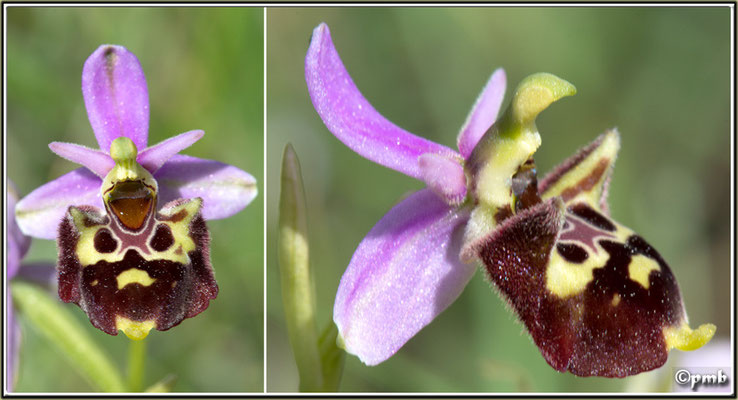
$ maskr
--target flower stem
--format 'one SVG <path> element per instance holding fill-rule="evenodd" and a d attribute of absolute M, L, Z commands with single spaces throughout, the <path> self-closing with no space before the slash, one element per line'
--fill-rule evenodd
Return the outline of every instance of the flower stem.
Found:
<path fill-rule="evenodd" d="M 141 392 L 143 389 L 143 380 L 145 368 L 146 350 L 146 340 L 129 340 L 129 347 L 128 384 L 130 392 Z"/>

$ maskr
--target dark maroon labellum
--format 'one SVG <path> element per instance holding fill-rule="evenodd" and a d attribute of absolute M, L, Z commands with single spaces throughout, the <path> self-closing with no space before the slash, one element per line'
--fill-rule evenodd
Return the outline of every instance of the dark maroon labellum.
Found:
<path fill-rule="evenodd" d="M 165 330 L 177 325 L 185 318 L 192 317 L 205 310 L 218 291 L 209 257 L 209 236 L 205 222 L 200 213 L 201 199 L 172 201 L 156 214 L 135 218 L 145 222 L 132 233 L 124 218 L 110 217 L 92 206 L 71 207 L 59 229 L 59 296 L 63 301 L 76 303 L 87 313 L 93 325 L 113 336 L 120 330 L 133 339 L 143 339 L 150 329 Z M 112 202 L 129 205 L 137 202 L 152 209 L 153 201 L 140 186 L 123 185 Z M 112 210 L 126 210 L 111 205 Z"/>

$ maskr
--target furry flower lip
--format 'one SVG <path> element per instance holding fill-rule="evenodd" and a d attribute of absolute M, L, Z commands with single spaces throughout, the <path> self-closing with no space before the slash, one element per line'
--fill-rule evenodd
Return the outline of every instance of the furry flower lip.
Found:
<path fill-rule="evenodd" d="M 100 149 L 68 143 L 52 142 L 48 147 L 60 156 L 83 166 L 37 188 L 15 206 L 18 225 L 25 234 L 45 239 L 57 239 L 59 250 L 59 296 L 63 301 L 77 303 L 88 315 L 93 325 L 114 336 L 120 330 L 133 339 L 143 339 L 151 329 L 166 330 L 206 309 L 218 291 L 209 257 L 209 235 L 204 220 L 229 217 L 244 208 L 257 194 L 256 180 L 249 174 L 225 163 L 177 154 L 203 137 L 202 130 L 189 131 L 148 148 L 149 102 L 145 77 L 137 56 L 121 46 L 101 45 L 85 62 L 82 75 L 82 90 L 87 113 Z"/>
<path fill-rule="evenodd" d="M 330 132 L 360 156 L 425 182 L 428 186 L 398 203 L 372 228 L 356 250 L 340 282 L 334 306 L 334 317 L 344 348 L 370 366 L 386 360 L 457 298 L 475 271 L 475 264 L 480 264 L 527 329 L 545 359 L 554 369 L 582 376 L 624 377 L 657 368 L 665 363 L 670 349 L 696 350 L 712 338 L 716 328 L 710 323 L 691 330 L 675 277 L 662 257 L 642 238 L 610 217 L 606 202 L 607 190 L 621 138 L 616 130 L 605 132 L 539 181 L 533 155 L 542 143 L 534 119 L 553 102 L 577 92 L 572 84 L 551 74 L 533 74 L 519 84 L 507 109 L 497 117 L 505 90 L 505 73 L 500 69 L 494 72 L 471 111 L 457 138 L 458 151 L 413 135 L 387 120 L 363 97 L 345 69 L 324 23 L 314 29 L 305 62 L 306 81 L 313 105 Z"/>

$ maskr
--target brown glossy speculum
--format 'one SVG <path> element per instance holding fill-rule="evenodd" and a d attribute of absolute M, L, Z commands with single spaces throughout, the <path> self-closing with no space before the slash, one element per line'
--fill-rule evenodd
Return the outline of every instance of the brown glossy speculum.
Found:
<path fill-rule="evenodd" d="M 152 213 L 155 208 L 156 198 L 154 189 L 149 187 L 143 181 L 124 181 L 116 183 L 109 193 L 107 199 L 108 204 L 111 210 L 120 222 L 127 228 L 131 230 L 138 230 L 143 226 L 148 216 Z"/>

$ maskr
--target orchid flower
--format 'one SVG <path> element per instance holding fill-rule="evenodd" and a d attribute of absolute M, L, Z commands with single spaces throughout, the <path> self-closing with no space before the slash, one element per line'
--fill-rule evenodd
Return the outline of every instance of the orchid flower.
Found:
<path fill-rule="evenodd" d="M 656 368 L 665 362 L 669 348 L 695 349 L 710 340 L 716 328 L 709 323 L 693 331 L 689 328 L 676 280 L 663 259 L 643 239 L 609 218 L 606 202 L 607 188 L 620 139 L 616 131 L 607 132 L 556 168 L 538 184 L 533 155 L 542 142 L 534 118 L 552 102 L 575 93 L 574 85 L 550 74 L 534 74 L 520 83 L 508 109 L 497 118 L 506 85 L 503 70 L 495 70 L 471 111 L 457 138 L 458 152 L 409 133 L 388 121 L 362 96 L 345 69 L 332 42 L 328 27 L 323 23 L 314 30 L 305 63 L 306 80 L 313 105 L 327 127 L 342 142 L 363 157 L 425 182 L 428 186 L 398 203 L 372 228 L 356 250 L 340 282 L 334 306 L 334 317 L 344 348 L 368 365 L 381 364 L 457 298 L 475 271 L 475 261 L 481 261 L 490 280 L 494 282 L 528 330 L 547 362 L 556 369 L 584 376 L 626 376 Z"/>
<path fill-rule="evenodd" d="M 14 184 L 9 179 L 7 197 L 7 213 L 6 217 L 7 227 L 6 283 L 10 281 L 17 276 L 43 284 L 49 284 L 55 277 L 56 273 L 52 265 L 44 263 L 23 264 L 21 263 L 28 251 L 31 243 L 31 238 L 23 234 L 16 221 L 15 214 L 15 209 L 19 196 Z M 7 356 L 5 368 L 6 381 L 6 391 L 12 392 L 16 382 L 19 358 L 19 352 L 21 341 L 21 334 L 20 327 L 15 318 L 15 311 L 11 294 L 9 289 L 6 294 L 5 304 L 7 323 L 6 342 Z"/>
<path fill-rule="evenodd" d="M 246 172 L 224 163 L 176 154 L 201 138 L 205 132 L 196 129 L 179 135 L 147 148 L 149 116 L 148 92 L 142 68 L 136 56 L 122 46 L 102 45 L 85 62 L 82 74 L 82 91 L 89 119 L 99 146 L 95 149 L 69 143 L 52 142 L 49 146 L 53 153 L 83 166 L 36 189 L 17 204 L 16 214 L 20 228 L 25 234 L 46 239 L 58 237 L 59 257 L 59 295 L 63 301 L 77 303 L 88 315 L 93 325 L 114 336 L 121 329 L 131 338 L 141 339 L 154 327 L 165 330 L 204 310 L 218 292 L 209 258 L 209 236 L 204 220 L 226 218 L 243 209 L 257 194 L 255 179 Z"/>

